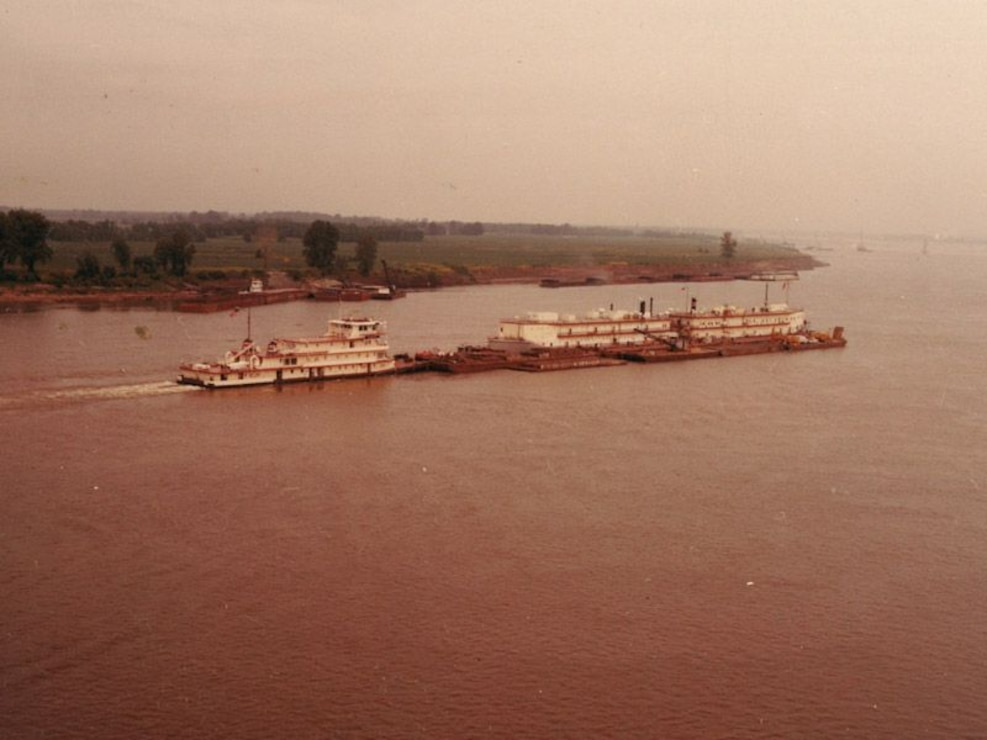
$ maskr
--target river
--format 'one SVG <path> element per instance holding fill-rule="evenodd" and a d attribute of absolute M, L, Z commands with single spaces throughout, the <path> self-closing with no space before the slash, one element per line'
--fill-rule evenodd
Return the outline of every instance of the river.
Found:
<path fill-rule="evenodd" d="M 4 443 L 0 514 L 0 736 L 15 738 L 403 738 L 407 737 L 948 738 L 987 737 L 987 323 L 984 319 L 987 251 L 975 245 L 887 240 L 859 252 L 849 243 L 826 242 L 828 267 L 804 273 L 788 290 L 816 327 L 846 326 L 846 349 L 538 374 L 499 371 L 472 376 L 421 375 L 212 392 L 174 385 L 179 361 L 217 357 L 244 337 L 244 315 L 66 307 L 0 315 L 0 414 Z M 557 289 L 507 285 L 416 293 L 398 301 L 345 306 L 385 318 L 395 352 L 483 343 L 500 318 L 530 310 L 578 311 L 654 298 L 656 306 L 762 301 L 762 285 L 738 282 Z M 251 317 L 256 339 L 320 333 L 334 306 L 305 302 L 258 308 Z"/>

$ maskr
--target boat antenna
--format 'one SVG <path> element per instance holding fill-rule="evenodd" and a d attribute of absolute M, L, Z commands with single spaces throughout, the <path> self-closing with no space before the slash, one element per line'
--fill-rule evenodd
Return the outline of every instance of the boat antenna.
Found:
<path fill-rule="evenodd" d="M 252 338 L 251 308 L 249 304 L 247 307 L 247 339 L 249 342 Z"/>

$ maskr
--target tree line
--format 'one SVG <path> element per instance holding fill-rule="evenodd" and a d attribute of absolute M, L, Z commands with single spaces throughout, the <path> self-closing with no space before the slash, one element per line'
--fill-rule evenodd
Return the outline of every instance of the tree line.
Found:
<path fill-rule="evenodd" d="M 6 212 L 0 211 L 0 271 L 8 278 L 7 266 L 19 264 L 24 268 L 26 280 L 38 280 L 37 267 L 51 260 L 54 252 L 50 242 L 62 224 L 53 223 L 41 212 L 22 209 L 14 209 Z M 140 272 L 154 274 L 160 268 L 177 277 L 184 277 L 195 255 L 195 246 L 188 232 L 181 228 L 175 229 L 169 234 L 158 239 L 152 256 L 134 257 L 129 244 L 109 222 L 97 222 L 89 233 L 94 242 L 96 233 L 103 237 L 99 241 L 111 240 L 111 250 L 121 270 L 133 274 Z M 88 250 L 77 258 L 76 277 L 85 281 L 116 277 L 116 267 L 100 265 L 98 258 Z"/>
<path fill-rule="evenodd" d="M 142 221 L 130 224 L 122 224 L 109 220 L 88 221 L 76 219 L 53 222 L 48 236 L 52 241 L 77 243 L 94 242 L 107 242 L 121 237 L 136 242 L 156 242 L 181 230 L 195 243 L 201 243 L 209 239 L 235 237 L 249 243 L 269 237 L 281 243 L 291 238 L 302 239 L 310 223 L 284 220 L 229 219 L 214 221 L 197 221 L 190 219 L 177 221 Z M 423 241 L 426 231 L 414 224 L 360 224 L 351 222 L 338 224 L 340 242 L 357 243 L 368 234 L 378 241 L 403 242 Z"/>
<path fill-rule="evenodd" d="M 136 242 L 153 242 L 171 235 L 177 229 L 183 229 L 196 244 L 207 239 L 237 237 L 249 242 L 262 238 L 274 238 L 279 242 L 302 237 L 310 224 L 318 220 L 334 223 L 339 231 L 339 241 L 355 243 L 368 234 L 380 242 L 422 241 L 426 236 L 477 236 L 489 233 L 529 234 L 543 236 L 627 237 L 639 234 L 645 236 L 662 236 L 681 232 L 649 229 L 641 232 L 635 229 L 585 225 L 512 222 L 494 223 L 428 220 L 390 220 L 377 217 L 335 216 L 303 212 L 276 212 L 240 215 L 210 210 L 205 212 L 161 213 L 150 219 L 151 214 L 129 214 L 125 212 L 89 211 L 62 211 L 53 221 L 50 239 L 54 241 L 79 242 L 105 242 L 120 237 Z"/>
<path fill-rule="evenodd" d="M 76 279 L 85 282 L 105 281 L 116 277 L 118 268 L 122 274 L 156 274 L 159 269 L 179 279 L 187 274 L 196 253 L 194 232 L 183 225 L 172 225 L 169 231 L 154 231 L 158 236 L 151 256 L 134 256 L 129 243 L 123 236 L 123 232 L 107 221 L 92 223 L 88 230 L 80 225 L 89 222 L 52 223 L 42 212 L 15 209 L 8 212 L 0 211 L 0 270 L 6 275 L 6 265 L 21 263 L 29 280 L 38 280 L 37 266 L 50 260 L 54 253 L 49 240 L 54 240 L 53 235 L 65 236 L 64 226 L 74 230 L 76 235 L 88 234 L 86 241 L 111 241 L 110 246 L 116 265 L 103 265 L 92 251 L 86 250 L 77 259 Z M 307 264 L 324 276 L 346 265 L 335 254 L 345 231 L 327 221 L 315 220 L 302 232 L 303 254 Z M 376 261 L 378 241 L 373 229 L 363 229 L 353 235 L 356 242 L 355 260 L 357 269 L 364 276 L 369 275 Z"/>
<path fill-rule="evenodd" d="M 316 270 L 323 276 L 331 274 L 337 267 L 341 267 L 337 260 L 336 251 L 341 238 L 341 230 L 329 221 L 317 220 L 310 224 L 303 237 L 303 255 L 308 265 Z M 364 276 L 369 275 L 376 261 L 377 255 L 377 238 L 367 230 L 358 238 L 355 258 L 358 272 Z"/>

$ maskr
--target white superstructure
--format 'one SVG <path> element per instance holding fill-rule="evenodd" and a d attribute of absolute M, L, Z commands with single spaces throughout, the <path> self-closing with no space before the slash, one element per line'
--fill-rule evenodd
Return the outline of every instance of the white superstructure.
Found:
<path fill-rule="evenodd" d="M 587 347 L 599 347 L 615 345 L 635 345 L 665 337 L 672 339 L 675 335 L 668 315 L 654 315 L 644 312 L 636 313 L 628 311 L 599 309 L 581 316 L 551 312 L 529 312 L 525 316 L 500 320 L 498 335 L 488 338 L 489 348 L 510 351 L 522 351 L 527 349 L 553 347 L 562 348 Z"/>
<path fill-rule="evenodd" d="M 238 349 L 227 352 L 222 361 L 181 364 L 178 382 L 212 388 L 329 379 L 394 373 L 395 362 L 388 352 L 383 322 L 367 318 L 330 319 L 327 334 L 313 338 L 273 339 L 263 349 L 248 338 Z"/>
<path fill-rule="evenodd" d="M 786 304 L 770 304 L 745 310 L 732 306 L 720 306 L 705 310 L 671 311 L 658 314 L 617 310 L 599 310 L 580 316 L 543 312 L 529 312 L 525 316 L 500 320 L 498 334 L 488 340 L 489 348 L 508 351 L 521 351 L 538 348 L 568 348 L 575 347 L 598 348 L 623 345 L 638 345 L 656 342 L 675 344 L 694 342 L 708 343 L 735 339 L 792 335 L 806 330 L 806 319 L 804 310 L 791 308 Z"/>
<path fill-rule="evenodd" d="M 729 306 L 719 306 L 703 311 L 694 310 L 669 313 L 673 328 L 678 334 L 691 340 L 708 342 L 755 337 L 785 336 L 798 333 L 806 330 L 806 316 L 804 310 L 791 308 L 786 304 L 779 303 L 745 309 Z"/>

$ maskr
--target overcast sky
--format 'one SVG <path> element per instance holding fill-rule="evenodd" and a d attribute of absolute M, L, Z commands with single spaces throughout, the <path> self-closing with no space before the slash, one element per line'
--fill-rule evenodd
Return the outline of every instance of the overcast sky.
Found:
<path fill-rule="evenodd" d="M 229 211 L 296 210 L 406 218 L 727 228 L 987 235 L 987 0 L 746 1 L 742 0 L 408 0 L 5 0 L 0 7 L 0 203 L 8 207 Z"/>

